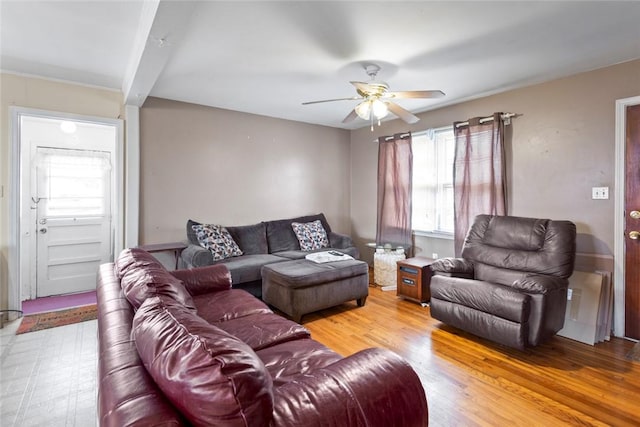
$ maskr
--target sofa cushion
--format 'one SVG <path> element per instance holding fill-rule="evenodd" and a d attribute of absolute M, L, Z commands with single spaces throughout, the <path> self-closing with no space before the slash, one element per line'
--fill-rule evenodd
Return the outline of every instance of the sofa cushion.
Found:
<path fill-rule="evenodd" d="M 178 410 L 194 425 L 236 425 L 267 426 L 271 420 L 273 408 L 273 384 L 265 366 L 252 349 L 235 337 L 208 323 L 193 312 L 165 298 L 149 298 L 139 309 L 133 320 L 132 337 L 135 341 L 138 352 L 146 368 L 156 383 Z"/>
<path fill-rule="evenodd" d="M 171 275 L 151 254 L 138 248 L 124 249 L 115 262 L 115 274 L 120 277 L 122 289 L 125 296 L 134 309 L 138 309 L 147 298 L 159 295 L 163 295 L 169 297 L 190 309 L 196 309 L 193 299 L 180 280 Z"/>
<path fill-rule="evenodd" d="M 150 266 L 164 269 L 162 264 L 151 254 L 139 248 L 127 248 L 120 253 L 114 262 L 114 271 L 118 279 L 120 279 L 129 271 L 144 267 Z"/>
<path fill-rule="evenodd" d="M 246 255 L 269 253 L 266 234 L 266 223 L 259 223 L 257 224 L 242 226 L 229 226 L 225 227 L 242 252 Z M 189 219 L 187 222 L 187 238 L 190 244 L 199 246 L 200 244 L 193 228 L 194 225 L 203 225 L 196 221 Z"/>
<path fill-rule="evenodd" d="M 327 234 L 332 231 L 323 213 L 314 215 L 304 216 L 294 218 L 270 221 L 266 222 L 267 238 L 270 253 L 293 250 L 300 250 L 300 245 L 291 225 L 293 222 L 304 223 L 320 220 Z"/>
<path fill-rule="evenodd" d="M 236 257 L 223 260 L 219 262 L 225 264 L 231 273 L 232 279 L 232 283 L 237 284 L 261 280 L 261 267 L 266 264 L 282 262 L 288 259 L 269 254 L 257 254 L 255 255 L 245 255 L 241 257 Z"/>
<path fill-rule="evenodd" d="M 292 340 L 310 338 L 310 334 L 308 330 L 299 324 L 273 313 L 260 313 L 219 322 L 215 324 L 216 326 L 241 340 L 248 345 L 254 350 L 258 350 Z"/>
<path fill-rule="evenodd" d="M 227 230 L 227 229 L 219 225 L 209 224 L 201 224 L 199 225 L 193 225 L 192 227 L 196 234 L 198 240 L 201 246 L 211 251 L 214 262 L 236 256 L 240 256 L 244 254 L 240 249 Z"/>
<path fill-rule="evenodd" d="M 329 245 L 327 234 L 320 221 L 316 220 L 311 222 L 305 223 L 292 222 L 292 227 L 297 238 L 302 251 L 310 251 L 328 247 Z"/>
<path fill-rule="evenodd" d="M 258 350 L 256 352 L 271 375 L 274 387 L 280 386 L 289 382 L 297 380 L 301 376 L 323 368 L 342 359 L 342 356 L 316 341 L 309 339 L 299 339 L 290 341 Z"/>
<path fill-rule="evenodd" d="M 253 224 L 253 225 L 226 227 L 229 233 L 245 255 L 264 254 L 269 253 L 266 234 L 266 225 L 263 223 Z"/>
<path fill-rule="evenodd" d="M 263 302 L 244 290 L 240 289 L 229 289 L 229 290 L 194 296 L 193 300 L 198 311 L 198 315 L 210 323 L 213 323 L 256 314 L 261 314 L 272 313 L 271 309 Z"/>

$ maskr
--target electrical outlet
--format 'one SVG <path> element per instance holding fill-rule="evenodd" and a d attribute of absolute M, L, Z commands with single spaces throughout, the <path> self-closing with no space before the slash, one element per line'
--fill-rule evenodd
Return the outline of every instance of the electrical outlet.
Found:
<path fill-rule="evenodd" d="M 609 187 L 593 187 L 592 190 L 592 199 L 595 200 L 605 200 L 609 199 Z"/>
<path fill-rule="evenodd" d="M 438 258 L 438 254 L 436 253 L 432 253 L 432 259 L 436 259 Z"/>

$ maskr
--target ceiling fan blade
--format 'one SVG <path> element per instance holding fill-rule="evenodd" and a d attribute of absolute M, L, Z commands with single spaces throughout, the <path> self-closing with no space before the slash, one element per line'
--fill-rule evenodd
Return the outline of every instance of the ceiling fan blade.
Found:
<path fill-rule="evenodd" d="M 345 117 L 342 122 L 343 123 L 348 123 L 354 120 L 358 116 L 355 110 L 356 109 L 352 110 L 350 114 Z"/>
<path fill-rule="evenodd" d="M 335 99 L 321 100 L 317 101 L 303 102 L 302 105 L 307 105 L 320 103 L 329 102 L 339 101 L 348 100 L 360 100 L 364 98 L 357 96 L 353 96 L 355 97 L 341 98 Z"/>
<path fill-rule="evenodd" d="M 444 92 L 437 90 L 425 90 L 421 91 L 400 91 L 388 92 L 384 97 L 397 98 L 402 98 L 406 99 L 413 98 L 439 98 L 445 96 Z"/>
<path fill-rule="evenodd" d="M 395 115 L 397 116 L 407 123 L 413 124 L 421 120 L 416 116 L 407 110 L 397 104 L 391 102 L 387 102 L 388 109 Z"/>

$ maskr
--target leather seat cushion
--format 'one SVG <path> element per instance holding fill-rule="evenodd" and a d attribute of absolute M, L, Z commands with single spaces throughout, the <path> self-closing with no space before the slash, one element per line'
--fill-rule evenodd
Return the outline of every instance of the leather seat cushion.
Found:
<path fill-rule="evenodd" d="M 219 322 L 214 325 L 241 340 L 254 350 L 257 350 L 292 340 L 310 338 L 310 334 L 308 330 L 302 326 L 292 321 L 273 313 L 261 313 Z"/>
<path fill-rule="evenodd" d="M 281 386 L 281 385 L 300 378 L 301 375 L 305 375 L 314 371 L 325 367 L 342 359 L 342 356 L 318 342 L 311 339 L 297 339 L 299 340 L 290 341 L 256 351 L 257 355 L 263 361 L 273 380 L 274 388 Z"/>
<path fill-rule="evenodd" d="M 530 312 L 530 296 L 502 285 L 476 280 L 457 278 L 446 276 L 434 275 L 431 280 L 430 288 L 432 297 L 471 308 L 519 323 L 524 323 L 528 321 Z"/>
<path fill-rule="evenodd" d="M 199 295 L 193 297 L 194 303 L 197 309 L 198 315 L 204 319 L 209 323 L 214 323 L 251 315 L 260 314 L 273 313 L 266 304 L 246 291 L 241 289 L 230 289 L 228 290 Z"/>

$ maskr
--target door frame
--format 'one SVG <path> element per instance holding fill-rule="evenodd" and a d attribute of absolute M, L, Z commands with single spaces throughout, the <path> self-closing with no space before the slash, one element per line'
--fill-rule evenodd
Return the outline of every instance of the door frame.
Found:
<path fill-rule="evenodd" d="M 116 128 L 115 159 L 113 159 L 115 176 L 112 200 L 113 205 L 112 212 L 113 253 L 118 253 L 123 249 L 124 227 L 124 128 L 122 120 L 29 108 L 10 106 L 11 142 L 9 148 L 10 171 L 9 184 L 11 196 L 9 200 L 9 247 L 8 272 L 9 278 L 8 301 L 10 307 L 22 310 L 22 295 L 26 280 L 23 270 L 23 259 L 26 255 L 21 243 L 24 232 L 21 223 L 21 201 L 22 193 L 25 183 L 21 182 L 22 174 L 20 158 L 21 150 L 20 120 L 22 116 L 28 116 L 64 120 L 70 120 L 112 126 Z"/>
<path fill-rule="evenodd" d="M 626 133 L 626 107 L 640 104 L 640 95 L 616 100 L 615 109 L 615 189 L 614 230 L 614 307 L 613 330 L 614 336 L 625 337 L 625 257 L 624 244 L 625 240 L 624 229 L 625 214 L 624 210 L 625 196 L 625 155 Z"/>

